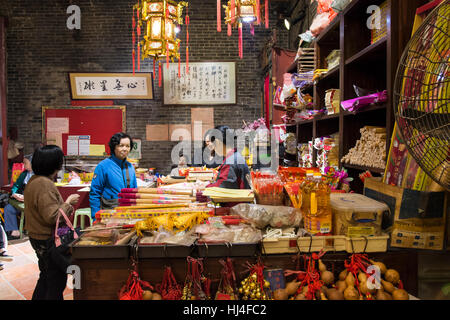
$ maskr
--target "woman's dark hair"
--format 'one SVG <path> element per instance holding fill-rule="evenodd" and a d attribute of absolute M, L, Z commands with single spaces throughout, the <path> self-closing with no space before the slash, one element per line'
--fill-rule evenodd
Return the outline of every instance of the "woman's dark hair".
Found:
<path fill-rule="evenodd" d="M 46 145 L 35 150 L 35 151 L 32 157 L 32 169 L 34 174 L 44 176 L 49 176 L 55 172 L 61 170 L 64 160 L 64 154 L 60 147 L 53 145 Z"/>
<path fill-rule="evenodd" d="M 133 147 L 133 141 L 131 137 L 128 134 L 121 132 L 114 134 L 111 138 L 109 142 L 109 146 L 111 155 L 115 155 L 114 151 L 116 146 L 120 144 L 120 140 L 126 138 L 128 138 L 130 141 L 130 152 Z"/>
<path fill-rule="evenodd" d="M 234 130 L 225 125 L 221 125 L 215 127 L 210 139 L 212 143 L 213 141 L 214 143 L 215 139 L 220 139 L 218 140 L 222 141 L 223 145 L 227 145 L 227 142 L 230 143 L 232 142 L 228 140 L 233 139 L 233 143 L 232 141 L 233 146 L 234 148 L 235 141 L 234 143 L 235 137 L 235 135 Z"/>

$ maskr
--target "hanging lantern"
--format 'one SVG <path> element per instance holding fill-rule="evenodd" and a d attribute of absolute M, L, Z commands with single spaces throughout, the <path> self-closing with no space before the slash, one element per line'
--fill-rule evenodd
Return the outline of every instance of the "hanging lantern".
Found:
<path fill-rule="evenodd" d="M 254 25 L 260 25 L 261 21 L 261 9 L 260 0 L 229 0 L 226 5 L 222 6 L 225 8 L 225 18 L 224 20 L 227 25 L 227 32 L 228 36 L 231 36 L 231 31 L 233 27 L 238 27 L 239 47 L 239 57 L 243 59 L 243 52 L 242 27 L 245 23 L 250 26 L 251 34 L 254 35 Z M 264 17 L 265 23 L 265 27 L 268 28 L 268 1 L 266 0 L 264 6 L 265 13 Z M 218 0 L 218 7 L 217 14 L 220 15 L 219 8 L 220 0 Z M 221 30 L 218 25 L 218 31 L 222 31 Z M 218 24 L 220 20 L 218 17 Z"/>
<path fill-rule="evenodd" d="M 149 58 L 153 58 L 154 72 L 155 66 L 160 60 L 166 60 L 168 69 L 169 61 L 173 61 L 180 58 L 180 54 L 179 49 L 181 40 L 176 37 L 179 30 L 179 25 L 183 24 L 183 20 L 182 15 L 183 7 L 187 7 L 188 3 L 184 1 L 164 0 L 148 0 L 146 1 L 139 1 L 133 8 L 137 10 L 140 14 L 137 15 L 137 28 L 143 27 L 143 39 L 139 42 L 141 53 L 141 59 Z M 159 67 L 159 73 L 161 73 L 161 67 Z M 161 78 L 161 74 L 159 74 L 159 79 Z"/>

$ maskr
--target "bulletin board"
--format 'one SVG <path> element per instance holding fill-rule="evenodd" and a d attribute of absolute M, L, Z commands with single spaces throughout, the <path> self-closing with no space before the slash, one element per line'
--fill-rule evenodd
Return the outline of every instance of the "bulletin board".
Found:
<path fill-rule="evenodd" d="M 90 145 L 104 145 L 106 153 L 110 154 L 108 143 L 112 135 L 118 132 L 126 132 L 126 106 L 105 106 L 59 107 L 42 106 L 42 142 L 45 144 L 55 144 L 61 147 L 65 155 L 67 155 L 67 141 L 69 136 L 81 136 L 90 135 Z"/>

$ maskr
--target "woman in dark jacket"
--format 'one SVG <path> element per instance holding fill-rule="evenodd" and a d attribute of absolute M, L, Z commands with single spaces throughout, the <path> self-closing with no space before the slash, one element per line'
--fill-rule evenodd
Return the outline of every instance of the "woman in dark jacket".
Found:
<path fill-rule="evenodd" d="M 235 136 L 234 131 L 227 126 L 217 126 L 211 136 L 211 140 L 214 145 L 215 152 L 220 156 L 224 157 L 224 159 L 218 170 L 219 171 L 215 182 L 208 185 L 207 187 L 216 187 L 232 189 L 251 189 L 247 177 L 251 174 L 245 160 L 235 147 Z"/>

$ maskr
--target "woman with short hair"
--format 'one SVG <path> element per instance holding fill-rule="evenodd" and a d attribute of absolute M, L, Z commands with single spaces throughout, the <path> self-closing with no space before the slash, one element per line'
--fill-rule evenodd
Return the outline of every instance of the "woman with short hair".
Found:
<path fill-rule="evenodd" d="M 54 183 L 57 174 L 62 168 L 64 157 L 63 151 L 57 145 L 48 145 L 37 149 L 33 154 L 32 163 L 32 169 L 34 174 L 30 179 L 24 192 L 25 214 L 25 226 L 27 230 L 30 242 L 36 254 L 40 271 L 40 275 L 32 297 L 33 300 L 63 300 L 63 293 L 66 286 L 67 278 L 67 274 L 51 256 L 50 251 L 54 245 L 54 236 L 56 221 L 61 209 L 69 217 L 74 211 L 73 205 L 78 202 L 80 195 L 71 193 L 65 202 Z"/>
<path fill-rule="evenodd" d="M 132 137 L 125 133 L 121 132 L 113 135 L 109 142 L 109 146 L 111 154 L 109 158 L 102 160 L 97 166 L 94 171 L 94 175 L 91 184 L 89 198 L 91 210 L 91 216 L 95 221 L 95 214 L 101 209 L 112 209 L 118 205 L 118 195 L 123 188 L 137 188 L 137 181 L 134 167 L 131 163 L 127 161 L 127 157 L 133 145 Z"/>

